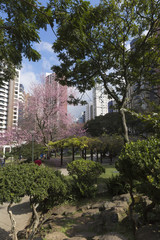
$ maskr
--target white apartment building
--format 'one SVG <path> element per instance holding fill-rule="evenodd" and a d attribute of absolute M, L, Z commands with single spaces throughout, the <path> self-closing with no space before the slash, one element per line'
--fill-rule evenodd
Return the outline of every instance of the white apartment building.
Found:
<path fill-rule="evenodd" d="M 105 94 L 105 90 L 103 85 L 101 84 L 96 84 L 95 88 L 93 88 L 93 118 L 95 118 L 97 116 L 103 115 L 103 116 L 108 113 L 108 94 Z"/>
<path fill-rule="evenodd" d="M 4 81 L 4 83 L 2 87 L 0 87 L 0 132 L 4 132 L 6 130 L 10 128 L 18 125 L 18 109 L 19 91 L 20 72 L 21 71 L 17 70 L 17 75 L 14 80 L 6 81 Z"/>
<path fill-rule="evenodd" d="M 85 114 L 85 122 L 86 122 L 94 118 L 93 115 L 93 103 L 91 102 L 87 104 Z"/>
<path fill-rule="evenodd" d="M 86 107 L 85 114 L 85 122 L 86 122 L 92 119 L 95 119 L 96 116 L 104 115 L 108 113 L 108 104 L 109 100 L 108 98 L 108 94 L 106 94 L 104 89 L 103 85 L 97 84 L 96 85 L 93 89 L 92 94 L 92 102 L 88 103 Z"/>
<path fill-rule="evenodd" d="M 24 88 L 23 84 L 20 84 L 19 87 L 19 106 L 18 119 L 18 123 L 23 119 L 24 111 L 24 107 L 25 95 Z"/>

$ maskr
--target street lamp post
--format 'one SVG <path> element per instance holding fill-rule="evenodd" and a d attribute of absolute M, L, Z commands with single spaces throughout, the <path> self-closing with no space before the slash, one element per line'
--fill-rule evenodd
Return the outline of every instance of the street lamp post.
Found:
<path fill-rule="evenodd" d="M 31 131 L 32 137 L 32 162 L 34 162 L 34 131 Z"/>

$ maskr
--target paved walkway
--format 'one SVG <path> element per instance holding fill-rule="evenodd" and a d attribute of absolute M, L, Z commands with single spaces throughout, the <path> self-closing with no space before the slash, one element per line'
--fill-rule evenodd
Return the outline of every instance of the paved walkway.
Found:
<path fill-rule="evenodd" d="M 13 205 L 11 209 L 14 215 L 17 225 L 16 224 L 17 230 L 18 231 L 23 230 L 27 225 L 28 224 L 32 214 L 29 203 L 29 198 L 25 196 L 19 204 L 13 204 Z M 11 222 L 9 216 L 7 212 L 7 208 L 8 204 L 6 203 L 2 205 L 0 205 L 0 240 L 10 240 L 9 234 L 11 229 Z"/>

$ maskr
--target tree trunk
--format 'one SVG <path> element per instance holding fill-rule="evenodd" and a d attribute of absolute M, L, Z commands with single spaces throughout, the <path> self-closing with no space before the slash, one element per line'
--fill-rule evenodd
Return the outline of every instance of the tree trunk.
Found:
<path fill-rule="evenodd" d="M 84 160 L 84 149 L 82 149 L 82 157 Z"/>
<path fill-rule="evenodd" d="M 102 164 L 103 160 L 102 162 L 103 158 L 103 153 L 101 151 L 100 156 L 100 161 Z"/>
<path fill-rule="evenodd" d="M 109 153 L 110 163 L 111 166 L 113 161 L 113 157 L 112 153 Z"/>
<path fill-rule="evenodd" d="M 61 148 L 61 167 L 63 164 L 63 148 Z"/>
<path fill-rule="evenodd" d="M 93 149 L 91 149 L 91 159 L 93 162 Z"/>
<path fill-rule="evenodd" d="M 129 216 L 132 228 L 134 239 L 135 239 L 136 228 L 135 221 L 133 217 L 133 209 L 135 202 L 133 194 L 133 184 L 131 180 L 130 184 L 130 188 L 129 191 L 131 198 L 131 204 L 129 206 Z"/>
<path fill-rule="evenodd" d="M 12 205 L 12 203 L 10 203 L 7 208 L 7 212 L 8 212 L 11 222 L 11 228 L 12 240 L 18 240 L 17 235 L 16 226 L 16 222 L 14 218 L 11 210 L 10 209 Z"/>
<path fill-rule="evenodd" d="M 84 148 L 84 157 L 86 161 L 86 148 Z"/>
<path fill-rule="evenodd" d="M 28 239 L 28 240 L 32 240 L 33 239 L 35 234 L 36 234 L 38 226 L 40 221 L 39 220 L 39 216 L 36 209 L 37 209 L 38 205 L 36 206 L 33 202 L 32 206 L 33 214 L 33 219 L 34 219 L 30 229 L 30 233 Z"/>
<path fill-rule="evenodd" d="M 98 162 L 99 161 L 98 154 L 98 150 L 96 153 L 96 161 Z"/>
<path fill-rule="evenodd" d="M 125 113 L 123 108 L 121 108 L 119 112 L 121 116 L 122 123 L 122 127 L 123 133 L 124 142 L 127 143 L 129 142 L 128 129 L 126 122 L 126 120 Z"/>

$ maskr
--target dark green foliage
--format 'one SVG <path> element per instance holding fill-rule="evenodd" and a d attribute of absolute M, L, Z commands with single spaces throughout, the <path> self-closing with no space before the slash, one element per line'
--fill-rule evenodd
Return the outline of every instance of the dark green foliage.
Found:
<path fill-rule="evenodd" d="M 25 181 L 24 174 L 22 174 L 23 170 L 23 167 L 20 165 L 9 165 L 0 170 L 0 203 L 2 204 L 5 202 L 15 203 L 19 202 L 26 192 L 26 186 Z"/>
<path fill-rule="evenodd" d="M 85 130 L 86 128 L 87 133 L 94 137 L 96 137 L 100 136 L 105 133 L 110 135 L 113 134 L 118 134 L 122 135 L 122 124 L 120 115 L 118 112 L 115 112 L 111 113 L 107 113 L 106 115 L 102 116 L 97 116 L 96 118 L 89 121 L 84 125 Z M 148 122 L 146 123 L 141 120 L 137 117 L 127 112 L 126 114 L 126 118 L 127 124 L 129 131 L 129 135 L 135 135 L 133 136 L 141 135 L 144 133 L 153 132 L 154 130 L 152 126 Z M 98 125 L 98 129 L 97 127 Z"/>
<path fill-rule="evenodd" d="M 78 191 L 79 195 L 83 197 L 88 197 L 94 195 L 96 189 L 95 185 L 97 182 L 97 178 L 98 178 L 100 174 L 101 174 L 106 171 L 105 170 L 99 163 L 89 160 L 79 159 L 81 160 L 76 160 L 72 162 L 67 165 L 67 169 L 69 173 L 73 178 L 74 185 Z"/>
<path fill-rule="evenodd" d="M 105 134 L 103 135 L 102 135 L 100 139 L 101 139 L 102 143 L 103 143 L 104 151 L 105 152 L 109 154 L 109 157 L 112 164 L 113 157 L 115 157 L 119 155 L 124 145 L 124 142 L 122 137 L 116 134 L 111 135 L 107 135 Z"/>
<path fill-rule="evenodd" d="M 98 116 L 94 119 L 91 120 L 86 123 L 84 127 L 86 130 L 91 136 L 96 137 L 100 136 L 104 133 L 109 134 L 122 133 L 121 126 L 121 121 L 119 113 L 115 112 L 116 113 L 109 113 L 104 116 Z M 98 125 L 98 129 L 97 127 Z"/>
<path fill-rule="evenodd" d="M 7 202 L 11 202 L 11 203 L 20 201 L 21 197 L 27 195 L 30 197 L 31 203 L 38 203 L 42 207 L 46 209 L 50 208 L 50 207 L 60 203 L 66 198 L 67 190 L 67 185 L 64 176 L 61 175 L 61 173 L 55 172 L 51 169 L 47 167 L 39 166 L 35 164 L 21 164 L 19 165 L 15 164 L 13 165 L 9 165 L 0 170 L 0 203 Z"/>
<path fill-rule="evenodd" d="M 47 25 L 51 18 L 51 12 L 49 8 L 41 5 L 37 0 L 27 1 L 15 0 L 17 1 L 11 0 L 1 0 L 0 5 L 0 10 L 1 14 L 0 19 L 0 86 L 3 79 L 7 80 L 12 79 L 15 74 L 15 66 L 19 68 L 22 61 L 23 56 L 29 59 L 29 60 L 36 61 L 40 59 L 40 55 L 33 47 L 33 43 L 39 43 L 40 39 L 39 34 L 39 29 L 46 29 Z"/>
<path fill-rule="evenodd" d="M 131 142 L 125 145 L 125 147 L 121 153 L 119 159 L 116 164 L 116 168 L 128 183 L 133 185 L 134 181 L 139 181 L 140 184 L 137 186 L 137 190 L 139 190 L 145 194 L 152 200 L 159 203 L 160 201 L 160 146 L 160 139 L 154 138 L 152 137 L 147 140 L 143 140 L 143 141 L 138 140 L 137 142 Z"/>
<path fill-rule="evenodd" d="M 15 158 L 19 159 L 20 156 L 22 156 L 22 158 L 28 160 L 26 161 L 31 162 L 32 158 L 32 142 L 30 142 L 26 144 L 23 144 L 19 147 L 17 147 L 13 148 L 11 153 L 10 154 L 10 155 L 15 157 Z M 35 142 L 34 143 L 34 159 L 35 159 L 39 158 L 41 153 L 45 153 L 46 152 L 46 148 L 42 145 Z"/>
<path fill-rule="evenodd" d="M 109 178 L 105 179 L 105 183 L 107 188 L 108 194 L 109 192 L 112 196 L 128 193 L 129 191 L 129 185 L 125 182 L 124 178 L 120 175 L 115 175 L 117 176 L 113 176 Z"/>

